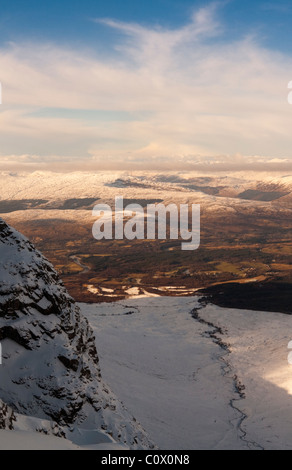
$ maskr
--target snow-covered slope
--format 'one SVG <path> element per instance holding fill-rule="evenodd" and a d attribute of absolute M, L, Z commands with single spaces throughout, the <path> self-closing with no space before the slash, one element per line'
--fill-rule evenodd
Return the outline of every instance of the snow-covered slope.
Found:
<path fill-rule="evenodd" d="M 0 219 L 0 337 L 3 359 L 0 368 L 0 398 L 3 402 L 0 407 L 0 424 L 2 428 L 10 428 L 11 421 L 6 405 L 19 414 L 54 421 L 60 426 L 66 435 L 74 441 L 82 440 L 85 432 L 95 432 L 95 443 L 114 439 L 132 448 L 148 448 L 152 446 L 142 428 L 132 417 L 105 384 L 101 378 L 94 336 L 87 320 L 80 313 L 79 308 L 68 294 L 53 267 L 33 246 L 30 242 Z"/>
<path fill-rule="evenodd" d="M 281 191 L 283 195 L 279 195 L 279 199 L 291 199 L 292 185 L 292 175 L 287 175 L 283 173 L 243 172 L 215 173 L 211 171 L 209 174 L 189 171 L 163 173 L 155 172 L 83 172 L 61 173 L 45 172 L 23 173 L 0 172 L 0 200 L 27 200 L 34 199 L 42 201 L 44 206 L 46 200 L 50 201 L 64 200 L 70 198 L 84 198 L 111 199 L 116 195 L 126 193 L 127 197 L 136 198 L 159 196 L 166 200 L 176 199 L 183 200 L 190 198 L 198 198 L 207 203 L 211 202 L 219 196 L 233 199 L 248 190 L 271 191 Z M 246 198 L 242 197 L 239 202 L 243 203 Z"/>
<path fill-rule="evenodd" d="M 120 172 L 115 173 L 109 172 L 83 172 L 61 173 L 45 172 L 23 173 L 0 172 L 0 212 L 11 225 L 20 221 L 51 219 L 76 220 L 88 223 L 93 223 L 92 210 L 96 202 L 106 202 L 113 208 L 115 196 L 121 195 L 130 200 L 161 200 L 164 204 L 175 203 L 201 204 L 202 212 L 218 216 L 222 213 L 235 214 L 239 212 L 243 214 L 256 214 L 258 210 L 267 217 L 280 213 L 291 219 L 292 181 L 292 176 L 274 173 L 254 172 L 242 172 L 222 174 L 190 172 L 170 172 L 166 174 L 150 172 Z M 76 201 L 76 207 L 69 209 L 65 202 Z M 90 199 L 85 210 L 80 201 Z"/>

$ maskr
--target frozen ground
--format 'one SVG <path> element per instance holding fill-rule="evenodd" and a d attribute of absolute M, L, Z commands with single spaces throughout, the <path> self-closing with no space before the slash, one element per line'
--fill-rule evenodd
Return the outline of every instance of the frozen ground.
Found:
<path fill-rule="evenodd" d="M 287 346 L 292 336 L 292 317 L 284 314 L 219 308 L 213 305 L 201 306 L 196 296 L 183 298 L 138 296 L 124 301 L 102 304 L 81 304 L 82 311 L 88 318 L 94 330 L 104 379 L 146 430 L 157 445 L 162 449 L 292 449 L 292 367 L 287 360 Z"/>

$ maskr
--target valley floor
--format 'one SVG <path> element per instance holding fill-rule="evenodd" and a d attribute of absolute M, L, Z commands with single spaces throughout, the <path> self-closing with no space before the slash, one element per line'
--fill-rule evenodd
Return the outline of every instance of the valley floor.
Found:
<path fill-rule="evenodd" d="M 203 449 L 292 449 L 292 366 L 287 363 L 288 343 L 292 337 L 292 317 L 286 314 L 221 308 L 211 304 L 201 305 L 198 297 L 156 297 L 138 296 L 123 301 L 97 304 L 79 304 L 94 329 L 100 359 L 103 378 L 145 429 L 160 449 L 182 450 Z"/>

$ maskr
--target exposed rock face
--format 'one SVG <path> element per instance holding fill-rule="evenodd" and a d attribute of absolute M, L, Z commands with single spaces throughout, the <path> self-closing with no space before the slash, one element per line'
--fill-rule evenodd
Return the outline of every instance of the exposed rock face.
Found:
<path fill-rule="evenodd" d="M 69 295 L 51 264 L 38 252 L 28 240 L 0 219 L 0 336 L 3 358 L 0 368 L 0 399 L 18 413 L 44 419 L 50 419 L 69 430 L 77 427 L 91 429 L 102 429 L 116 440 L 127 444 L 132 448 L 148 448 L 152 446 L 142 429 L 105 385 L 101 377 L 93 332 L 86 319 L 81 315 L 78 307 Z"/>
<path fill-rule="evenodd" d="M 5 404 L 1 399 L 0 402 L 0 429 L 7 429 L 12 430 L 13 428 L 13 424 L 16 419 L 15 414 L 12 409 Z"/>

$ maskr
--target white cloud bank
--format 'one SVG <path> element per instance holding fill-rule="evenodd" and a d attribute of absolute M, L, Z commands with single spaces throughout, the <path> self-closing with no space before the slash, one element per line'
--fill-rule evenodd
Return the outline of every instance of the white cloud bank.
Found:
<path fill-rule="evenodd" d="M 292 157 L 291 133 L 292 125 L 292 106 L 287 103 L 288 83 L 291 79 L 292 57 L 265 49 L 248 35 L 240 40 L 222 41 L 224 29 L 217 16 L 218 5 L 214 3 L 194 13 L 188 25 L 176 30 L 153 28 L 106 19 L 95 21 L 121 32 L 124 41 L 117 45 L 115 54 L 100 57 L 92 52 L 65 49 L 54 44 L 10 44 L 0 50 L 0 78 L 3 88 L 3 103 L 0 108 L 1 168 L 29 167 L 100 168 L 132 168 L 167 169 L 203 167 L 259 166 L 268 162 L 271 168 L 283 165 L 288 168 Z M 104 119 L 75 115 L 75 110 L 97 110 L 130 113 L 131 118 Z M 72 109 L 71 118 L 54 115 L 54 108 Z M 40 112 L 44 108 L 53 108 L 51 114 Z"/>

